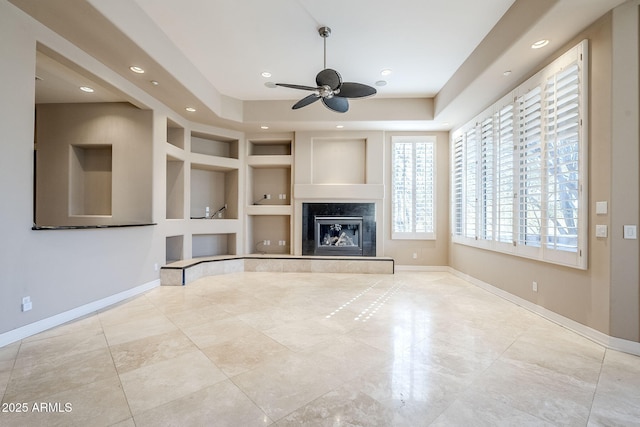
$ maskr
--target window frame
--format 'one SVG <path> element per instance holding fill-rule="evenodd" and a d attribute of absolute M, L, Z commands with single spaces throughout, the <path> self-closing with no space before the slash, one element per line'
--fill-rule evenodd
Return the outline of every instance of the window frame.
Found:
<path fill-rule="evenodd" d="M 412 136 L 402 135 L 391 136 L 391 190 L 390 205 L 391 209 L 390 222 L 391 239 L 396 240 L 436 240 L 437 215 L 436 212 L 437 190 L 437 140 L 436 136 L 430 135 Z M 429 173 L 428 167 L 430 162 L 431 168 L 430 172 L 431 194 L 431 216 L 432 230 L 421 232 L 415 231 L 416 227 L 416 213 L 415 208 L 412 213 L 412 231 L 408 232 L 395 230 L 396 209 L 395 208 L 396 202 L 395 145 L 399 143 L 408 143 L 412 144 L 412 153 L 415 160 L 415 147 L 417 143 L 425 143 L 431 145 L 431 159 L 424 159 L 427 163 L 427 169 L 426 173 Z M 413 182 L 415 191 L 416 173 L 414 161 L 413 170 Z M 412 205 L 415 207 L 416 195 L 414 190 Z M 427 216 L 429 213 L 429 208 L 427 208 Z M 427 184 L 430 180 L 427 176 Z"/>
<path fill-rule="evenodd" d="M 588 58 L 588 41 L 584 40 L 564 54 L 460 128 L 451 134 L 451 236 L 453 243 L 463 244 L 581 269 L 587 269 L 588 227 Z M 574 243 L 567 248 L 550 237 L 557 236 L 558 218 L 553 215 L 551 206 L 559 203 L 558 192 L 549 186 L 549 182 L 557 182 L 555 178 L 569 173 L 558 171 L 549 154 L 560 141 L 556 133 L 549 132 L 556 120 L 564 117 L 562 110 L 546 100 L 552 99 L 555 103 L 561 96 L 557 90 L 545 92 L 550 81 L 559 81 L 566 71 L 577 66 L 577 81 L 576 98 L 577 124 L 573 144 L 578 146 L 571 153 L 577 154 L 576 171 L 571 171 L 577 178 L 571 197 L 576 225 L 570 228 L 576 230 Z M 487 182 L 482 174 L 484 162 L 490 163 L 489 159 L 483 159 L 483 131 L 487 122 L 493 120 L 493 178 Z M 524 219 L 535 219 L 534 210 L 539 214 L 539 234 L 532 240 L 525 241 L 521 237 L 526 225 Z M 501 114 L 510 109 L 511 124 L 506 126 L 503 142 Z M 488 214 L 483 211 L 483 197 L 486 193 L 492 195 L 494 201 L 488 204 L 493 210 Z M 491 235 L 481 235 L 486 218 L 492 218 Z M 503 190 L 511 185 L 514 200 L 510 207 Z M 506 147 L 499 144 L 510 141 L 513 146 L 513 155 L 510 161 Z M 467 137 L 470 133 L 477 136 L 468 142 L 475 145 L 475 151 L 467 147 Z M 470 212 L 465 203 L 474 199 L 475 195 L 475 212 Z M 468 194 L 467 182 L 475 181 L 475 192 Z M 475 229 L 475 236 L 464 235 L 466 229 Z M 509 163 L 502 163 L 501 155 L 513 164 L 509 172 Z M 475 159 L 466 158 L 468 151 L 474 153 Z M 525 163 L 529 156 L 539 163 Z M 485 183 L 490 182 L 492 189 L 482 189 Z M 506 175 L 511 181 L 506 184 L 502 179 Z M 527 207 L 533 209 L 531 215 L 526 215 Z M 506 238 L 511 227 L 511 242 Z M 537 170 L 540 183 L 534 177 Z M 474 221 L 472 225 L 465 224 L 465 221 Z M 536 105 L 540 93 L 540 106 Z M 555 222 L 555 228 L 550 226 L 550 222 Z M 475 167 L 468 167 L 474 161 Z M 557 234 L 548 231 L 553 228 Z M 513 222 L 509 228 L 509 219 Z"/>

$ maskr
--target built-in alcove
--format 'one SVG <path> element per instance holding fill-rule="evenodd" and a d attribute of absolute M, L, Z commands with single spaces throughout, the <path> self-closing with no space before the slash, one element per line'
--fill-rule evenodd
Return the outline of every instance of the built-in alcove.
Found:
<path fill-rule="evenodd" d="M 166 246 L 166 264 L 167 264 L 184 259 L 184 238 L 181 234 L 176 236 L 169 236 L 165 238 Z"/>
<path fill-rule="evenodd" d="M 236 233 L 225 233 L 223 234 L 194 234 L 192 237 L 192 258 L 226 255 L 236 255 Z"/>
<path fill-rule="evenodd" d="M 247 231 L 250 240 L 248 243 L 250 253 L 277 254 L 289 254 L 291 246 L 290 221 L 290 216 L 286 215 L 252 215 L 248 217 Z"/>
<path fill-rule="evenodd" d="M 185 141 L 185 132 L 184 128 L 179 125 L 171 120 L 167 119 L 167 142 L 181 149 L 184 149 Z"/>
<path fill-rule="evenodd" d="M 312 147 L 312 184 L 366 184 L 366 139 L 325 139 L 319 138 L 313 140 Z"/>
<path fill-rule="evenodd" d="M 191 164 L 190 215 L 192 219 L 238 219 L 238 170 L 200 164 Z"/>
<path fill-rule="evenodd" d="M 166 168 L 166 219 L 184 219 L 184 161 L 168 156 L 167 155 Z"/>
<path fill-rule="evenodd" d="M 191 132 L 191 152 L 194 153 L 218 157 L 238 159 L 239 157 L 239 145 L 238 140 L 224 137 L 211 135 L 199 132 Z"/>
<path fill-rule="evenodd" d="M 112 145 L 71 145 L 70 149 L 69 182 L 69 216 L 111 216 L 112 210 Z"/>
<path fill-rule="evenodd" d="M 35 185 L 34 228 L 140 225 L 152 223 L 152 140 L 153 116 L 151 111 L 139 109 L 127 102 L 106 103 L 36 104 Z"/>
<path fill-rule="evenodd" d="M 249 156 L 274 156 L 291 155 L 292 153 L 290 140 L 249 140 Z"/>
<path fill-rule="evenodd" d="M 291 168 L 288 166 L 248 166 L 248 180 L 252 187 L 251 192 L 251 200 L 248 202 L 257 205 L 291 205 Z"/>

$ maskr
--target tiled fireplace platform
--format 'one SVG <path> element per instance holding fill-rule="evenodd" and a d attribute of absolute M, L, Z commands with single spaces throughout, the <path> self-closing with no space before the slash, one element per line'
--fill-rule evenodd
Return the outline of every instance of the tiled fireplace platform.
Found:
<path fill-rule="evenodd" d="M 394 259 L 386 257 L 335 257 L 325 256 L 321 257 L 281 255 L 231 255 L 225 256 L 207 257 L 178 261 L 162 267 L 160 273 L 161 285 L 179 286 L 188 284 L 202 277 L 239 272 L 298 272 L 331 273 L 388 274 L 394 274 Z"/>

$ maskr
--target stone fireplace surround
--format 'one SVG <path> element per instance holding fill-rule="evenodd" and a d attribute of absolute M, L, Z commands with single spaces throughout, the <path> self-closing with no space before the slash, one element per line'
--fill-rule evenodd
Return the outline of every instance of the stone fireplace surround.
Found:
<path fill-rule="evenodd" d="M 327 216 L 362 217 L 362 256 L 371 257 L 376 257 L 376 224 L 375 203 L 302 203 L 302 255 L 321 255 L 316 253 L 315 230 L 315 224 L 314 217 L 319 216 Z"/>

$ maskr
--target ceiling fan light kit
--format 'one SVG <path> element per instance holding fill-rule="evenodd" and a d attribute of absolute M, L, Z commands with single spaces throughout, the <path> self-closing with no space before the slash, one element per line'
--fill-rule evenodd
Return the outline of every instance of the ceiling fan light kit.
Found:
<path fill-rule="evenodd" d="M 324 40 L 324 69 L 317 74 L 316 79 L 317 87 L 282 83 L 275 83 L 279 86 L 314 92 L 293 105 L 292 109 L 298 109 L 311 104 L 321 99 L 325 107 L 333 111 L 344 113 L 348 111 L 349 105 L 347 98 L 359 98 L 368 97 L 376 94 L 377 92 L 375 88 L 361 83 L 343 82 L 339 73 L 335 70 L 326 67 L 326 39 L 331 33 L 331 28 L 325 26 L 318 28 L 318 33 Z"/>

